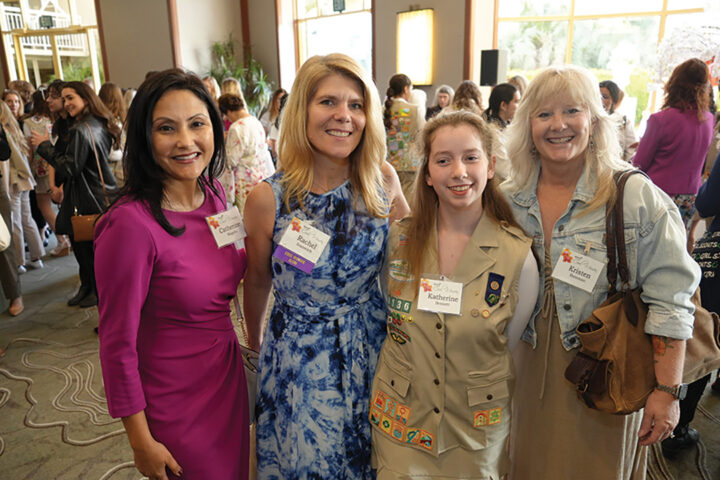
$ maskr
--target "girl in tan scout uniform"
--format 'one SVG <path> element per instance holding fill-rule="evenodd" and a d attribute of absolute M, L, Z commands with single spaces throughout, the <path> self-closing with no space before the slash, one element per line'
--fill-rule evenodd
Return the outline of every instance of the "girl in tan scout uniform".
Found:
<path fill-rule="evenodd" d="M 423 131 L 424 158 L 415 182 L 413 216 L 391 227 L 382 280 L 387 303 L 387 337 L 382 348 L 372 387 L 369 414 L 378 479 L 425 478 L 502 479 L 509 471 L 507 438 L 510 430 L 510 404 L 514 375 L 509 343 L 516 343 L 537 296 L 537 265 L 530 251 L 531 242 L 514 220 L 508 205 L 499 192 L 494 178 L 493 133 L 478 115 L 462 111 L 432 118 Z M 519 332 L 510 339 L 509 330 Z"/>

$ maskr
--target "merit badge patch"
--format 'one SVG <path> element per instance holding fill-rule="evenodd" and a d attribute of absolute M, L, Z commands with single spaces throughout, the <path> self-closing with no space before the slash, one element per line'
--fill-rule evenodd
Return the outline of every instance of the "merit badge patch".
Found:
<path fill-rule="evenodd" d="M 402 422 L 406 426 L 411 412 L 411 408 L 396 401 L 380 390 L 377 390 L 371 407 L 370 418 L 372 423 L 378 425 L 379 421 L 382 416 L 389 416 L 391 420 Z"/>
<path fill-rule="evenodd" d="M 408 334 L 401 330 L 396 326 L 390 323 L 386 326 L 388 327 L 388 332 L 391 338 L 397 343 L 401 345 L 411 342 L 411 338 Z"/>
<path fill-rule="evenodd" d="M 392 279 L 403 282 L 408 282 L 412 280 L 412 276 L 410 274 L 410 269 L 408 261 L 403 259 L 394 260 L 389 263 L 389 269 L 388 274 Z"/>
<path fill-rule="evenodd" d="M 473 424 L 474 428 L 479 428 L 483 427 L 488 424 L 488 411 L 478 411 L 474 413 Z"/>
<path fill-rule="evenodd" d="M 488 425 L 492 425 L 501 423 L 502 419 L 502 407 L 498 407 L 490 410 L 478 411 L 474 413 L 473 422 L 473 426 L 476 428 L 480 428 L 484 427 Z"/>
<path fill-rule="evenodd" d="M 491 272 L 489 274 L 488 281 L 485 294 L 485 301 L 489 306 L 493 306 L 497 304 L 500 300 L 501 296 L 502 285 L 504 281 L 504 276 Z"/>

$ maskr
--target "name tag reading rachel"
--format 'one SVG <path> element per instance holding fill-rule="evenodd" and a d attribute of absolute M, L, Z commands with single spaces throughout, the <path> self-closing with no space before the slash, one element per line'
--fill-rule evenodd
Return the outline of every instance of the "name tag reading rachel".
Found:
<path fill-rule="evenodd" d="M 273 254 L 273 256 L 293 266 L 306 273 L 310 273 L 319 259 L 330 239 L 330 236 L 313 227 L 307 222 L 294 217 L 281 238 L 278 246 Z"/>
<path fill-rule="evenodd" d="M 420 280 L 420 284 L 418 300 L 418 309 L 432 312 L 459 315 L 461 311 L 462 288 L 464 284 L 445 280 L 437 280 L 422 277 Z"/>
<path fill-rule="evenodd" d="M 567 248 L 562 251 L 557 263 L 553 270 L 552 277 L 588 292 L 591 293 L 601 273 L 604 264 L 590 257 L 576 252 Z"/>
<path fill-rule="evenodd" d="M 227 210 L 218 214 L 206 217 L 206 220 L 217 244 L 220 249 L 232 243 L 236 243 L 238 248 L 242 248 L 242 242 L 246 235 L 242 218 L 236 205 Z"/>

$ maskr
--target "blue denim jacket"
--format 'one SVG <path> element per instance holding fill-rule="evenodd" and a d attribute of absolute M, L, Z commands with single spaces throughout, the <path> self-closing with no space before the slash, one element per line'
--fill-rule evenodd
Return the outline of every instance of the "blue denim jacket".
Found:
<path fill-rule="evenodd" d="M 677 208 L 669 197 L 642 175 L 632 175 L 626 184 L 624 196 L 624 223 L 627 258 L 632 289 L 639 284 L 642 288 L 642 299 L 649 307 L 645 330 L 649 334 L 681 339 L 692 337 L 694 307 L 690 299 L 700 282 L 700 269 L 687 252 L 685 246 L 686 233 Z M 598 208 L 584 216 L 579 215 L 592 198 L 595 190 L 595 177 L 591 174 L 583 173 L 566 210 L 553 227 L 551 250 L 552 267 L 554 268 L 564 248 L 588 255 L 606 265 L 607 259 L 605 240 L 605 208 Z M 581 346 L 574 328 L 607 298 L 608 285 L 605 266 L 591 294 L 559 280 L 554 281 L 555 296 L 563 346 L 568 350 Z M 538 173 L 528 190 L 516 191 L 507 182 L 502 186 L 518 222 L 533 239 L 533 245 L 539 258 L 544 259 L 544 239 L 537 190 Z M 533 313 L 522 338 L 535 347 L 537 342 L 535 322 L 541 306 L 544 271 L 541 267 L 540 294 Z"/>

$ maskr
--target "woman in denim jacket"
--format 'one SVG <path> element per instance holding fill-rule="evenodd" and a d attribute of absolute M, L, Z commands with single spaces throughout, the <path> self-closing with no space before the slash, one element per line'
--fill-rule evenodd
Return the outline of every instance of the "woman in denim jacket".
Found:
<path fill-rule="evenodd" d="M 580 344 L 574 328 L 606 298 L 605 204 L 615 196 L 614 171 L 629 168 L 621 160 L 614 124 L 602 108 L 597 80 L 586 70 L 572 66 L 547 68 L 531 83 L 511 127 L 508 152 L 514 169 L 511 183 L 503 185 L 517 220 L 534 239 L 534 249 L 545 265 L 540 278 L 544 288 L 517 352 L 517 383 L 513 448 L 514 479 L 528 478 L 645 479 L 646 446 L 670 436 L 679 416 L 678 400 L 670 393 L 657 389 L 649 396 L 644 410 L 631 415 L 616 416 L 589 409 L 579 401 L 574 388 L 562 375 Z M 685 250 L 685 231 L 677 208 L 669 197 L 640 174 L 630 177 L 624 196 L 624 223 L 631 287 L 642 287 L 642 299 L 650 306 L 645 330 L 653 339 L 657 384 L 676 388 L 681 382 L 686 338 L 691 337 L 694 307 L 689 299 L 699 283 L 700 270 Z M 580 254 L 598 261 L 598 269 L 582 289 L 574 279 L 560 280 L 562 267 Z"/>

